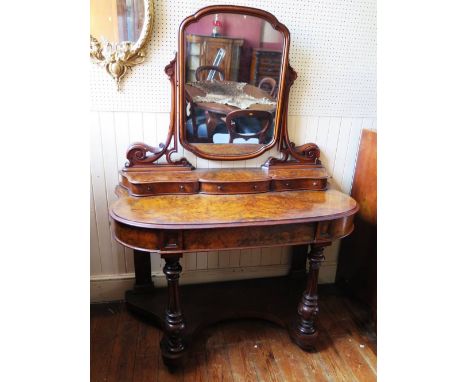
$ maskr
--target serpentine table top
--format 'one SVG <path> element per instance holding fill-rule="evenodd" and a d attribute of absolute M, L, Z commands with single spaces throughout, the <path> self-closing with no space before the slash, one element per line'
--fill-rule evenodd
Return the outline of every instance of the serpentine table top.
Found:
<path fill-rule="evenodd" d="M 318 191 L 305 190 L 299 191 L 272 192 L 255 194 L 217 195 L 194 194 L 190 195 L 163 195 L 138 198 L 128 196 L 119 198 L 111 207 L 111 215 L 114 220 L 137 227 L 165 229 L 185 229 L 271 225 L 321 221 L 335 219 L 352 215 L 357 211 L 357 203 L 349 196 L 336 190 Z"/>

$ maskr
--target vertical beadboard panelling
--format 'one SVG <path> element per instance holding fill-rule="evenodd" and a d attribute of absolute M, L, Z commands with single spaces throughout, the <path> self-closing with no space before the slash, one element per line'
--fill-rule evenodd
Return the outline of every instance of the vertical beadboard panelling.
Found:
<path fill-rule="evenodd" d="M 229 267 L 239 267 L 240 263 L 240 250 L 230 250 L 229 253 Z"/>
<path fill-rule="evenodd" d="M 194 167 L 198 168 L 198 159 L 196 155 L 182 147 L 180 149 L 182 155 L 181 156 L 185 157 Z"/>
<path fill-rule="evenodd" d="M 161 258 L 159 254 L 155 253 L 151 253 L 150 255 L 151 261 L 151 269 L 153 273 L 161 273 L 164 261 Z"/>
<path fill-rule="evenodd" d="M 333 168 L 335 160 L 338 143 L 339 134 L 341 125 L 341 118 L 332 117 L 330 118 L 326 143 L 322 146 L 321 150 L 324 154 L 325 158 L 327 159 L 326 166 L 328 173 L 331 174 L 333 173 Z"/>
<path fill-rule="evenodd" d="M 206 252 L 198 252 L 196 256 L 196 269 L 207 269 L 207 257 L 208 253 Z"/>
<path fill-rule="evenodd" d="M 135 112 L 129 112 L 128 115 L 129 137 L 130 143 L 140 142 L 144 142 L 143 127 L 143 113 Z"/>
<path fill-rule="evenodd" d="M 197 253 L 186 253 L 185 255 L 184 253 L 185 263 L 185 271 L 192 271 L 197 269 Z"/>
<path fill-rule="evenodd" d="M 352 118 L 352 122 L 349 141 L 347 149 L 342 185 L 343 183 L 343 192 L 350 193 L 351 189 L 358 149 L 361 135 L 363 119 L 359 118 Z"/>
<path fill-rule="evenodd" d="M 96 222 L 96 235 L 99 243 L 101 267 L 101 274 L 118 274 L 122 272 L 118 265 L 118 259 L 112 255 L 112 244 L 110 228 L 109 224 L 108 211 L 107 195 L 105 178 L 104 159 L 102 153 L 100 121 L 100 117 L 98 112 L 93 112 L 91 120 L 92 121 L 91 130 L 91 145 L 90 149 L 91 159 L 91 185 L 93 193 Z"/>
<path fill-rule="evenodd" d="M 114 116 L 114 112 L 100 112 L 101 149 L 102 153 L 104 173 L 106 197 L 108 208 L 111 204 L 117 198 L 114 191 L 115 186 L 118 184 L 118 172 L 119 170 L 117 160 Z M 111 240 L 111 247 L 112 255 L 115 261 L 119 273 L 127 273 L 126 264 L 125 260 L 124 247 L 114 240 Z"/>
<path fill-rule="evenodd" d="M 343 191 L 343 182 L 344 172 L 346 161 L 346 156 L 350 134 L 352 121 L 351 118 L 342 118 L 341 121 L 336 152 L 334 160 L 333 168 L 331 174 L 332 178 L 331 181 L 339 190 Z"/>
<path fill-rule="evenodd" d="M 197 163 L 199 168 L 209 168 L 209 161 L 207 159 L 201 158 L 197 158 Z"/>
<path fill-rule="evenodd" d="M 244 267 L 246 266 L 250 266 L 251 264 L 252 254 L 252 250 L 250 249 L 242 249 L 240 252 L 240 266 Z"/>
<path fill-rule="evenodd" d="M 224 251 L 218 251 L 218 264 L 219 268 L 225 268 L 229 267 L 229 258 L 230 252 L 226 250 L 222 250 Z"/>
<path fill-rule="evenodd" d="M 298 144 L 297 135 L 296 135 L 301 128 L 301 125 L 298 116 L 289 115 L 287 118 L 289 139 L 296 144 Z"/>
<path fill-rule="evenodd" d="M 95 216 L 94 199 L 93 189 L 94 188 L 90 187 L 91 194 L 90 195 L 90 271 L 91 275 L 96 275 L 101 274 L 101 264 L 100 255 L 99 242 L 97 234 L 96 215 Z"/>
<path fill-rule="evenodd" d="M 291 247 L 281 247 L 281 264 L 289 264 L 291 256 Z"/>
<path fill-rule="evenodd" d="M 117 162 L 118 170 L 124 168 L 126 161 L 126 152 L 129 146 L 133 142 L 130 142 L 129 123 L 129 117 L 128 113 L 122 112 L 114 112 L 114 119 L 115 139 Z"/>
<path fill-rule="evenodd" d="M 271 255 L 272 251 L 272 248 L 271 248 L 265 247 L 267 248 L 261 248 L 260 251 L 260 264 L 263 265 L 271 265 L 272 263 L 272 259 Z"/>
<path fill-rule="evenodd" d="M 306 129 L 302 136 L 300 137 L 304 139 L 303 143 L 304 142 L 310 142 L 315 143 L 317 140 L 319 117 L 313 116 L 307 116 L 309 117 L 305 117 L 306 121 L 306 125 L 305 123 Z"/>
<path fill-rule="evenodd" d="M 363 118 L 362 120 L 362 124 L 361 129 L 375 130 L 375 118 Z"/>
<path fill-rule="evenodd" d="M 273 247 L 272 249 L 271 247 L 270 260 L 270 261 L 272 265 L 276 265 L 281 264 L 281 261 L 282 251 L 281 247 Z"/>
<path fill-rule="evenodd" d="M 126 152 L 130 144 L 129 122 L 129 118 L 128 113 L 120 112 L 114 112 L 115 145 L 115 148 L 117 160 L 117 170 L 119 171 L 124 168 L 125 164 L 127 161 L 126 156 Z M 127 273 L 133 273 L 134 271 L 133 254 L 133 250 L 132 250 L 124 246 L 124 253 L 126 269 Z"/>
<path fill-rule="evenodd" d="M 156 116 L 157 136 L 158 138 L 156 142 L 146 142 L 152 146 L 157 146 L 161 143 L 165 144 L 167 136 L 169 129 L 169 125 L 170 117 L 169 113 L 157 113 Z M 161 157 L 163 158 L 158 159 L 158 163 L 167 163 L 165 156 Z"/>
<path fill-rule="evenodd" d="M 341 241 L 334 241 L 330 247 L 331 249 L 332 256 L 330 259 L 331 262 L 337 263 L 338 259 L 338 254 L 341 243 Z"/>
<path fill-rule="evenodd" d="M 320 147 L 321 153 L 320 158 L 322 163 L 327 170 L 329 170 L 329 163 L 330 159 L 327 155 L 324 149 L 326 146 L 329 130 L 331 118 L 329 117 L 323 117 L 319 119 L 318 124 L 317 134 L 315 143 Z"/>
<path fill-rule="evenodd" d="M 261 251 L 263 250 L 256 248 L 252 249 L 251 248 L 250 259 L 250 266 L 259 266 L 261 263 Z"/>
<path fill-rule="evenodd" d="M 146 113 L 142 113 L 142 122 L 143 138 L 143 142 L 144 142 L 152 146 L 154 146 L 159 142 L 158 138 L 157 129 L 157 115 L 154 113 L 150 113 L 144 112 Z"/>
<path fill-rule="evenodd" d="M 210 269 L 215 269 L 219 267 L 219 256 L 218 251 L 211 251 L 207 252 L 207 268 Z"/>

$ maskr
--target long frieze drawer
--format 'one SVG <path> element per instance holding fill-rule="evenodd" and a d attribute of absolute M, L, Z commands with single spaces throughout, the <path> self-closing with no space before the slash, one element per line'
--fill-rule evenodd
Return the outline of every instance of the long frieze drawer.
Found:
<path fill-rule="evenodd" d="M 134 196 L 145 196 L 163 194 L 193 194 L 199 192 L 199 182 L 154 182 L 156 183 L 144 184 L 130 184 L 129 187 L 130 194 Z"/>
<path fill-rule="evenodd" d="M 322 179 L 273 179 L 271 186 L 272 191 L 300 190 L 325 190 L 327 186 L 327 179 L 326 178 Z"/>
<path fill-rule="evenodd" d="M 212 250 L 224 248 L 230 248 L 268 246 L 282 245 L 289 244 L 293 245 L 313 242 L 316 229 L 316 223 L 300 223 L 293 224 L 270 226 L 255 226 L 255 230 L 250 227 L 240 227 L 209 229 L 185 230 L 183 239 L 184 245 L 183 249 L 187 251 Z"/>
<path fill-rule="evenodd" d="M 233 182 L 207 182 L 201 181 L 200 186 L 200 192 L 208 194 L 236 194 L 255 193 L 259 193 L 266 192 L 270 191 L 270 180 L 263 180 L 261 181 Z"/>

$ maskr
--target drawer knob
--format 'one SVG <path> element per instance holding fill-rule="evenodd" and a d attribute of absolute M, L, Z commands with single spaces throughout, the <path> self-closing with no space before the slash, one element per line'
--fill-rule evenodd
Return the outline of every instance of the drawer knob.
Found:
<path fill-rule="evenodd" d="M 316 186 L 318 184 L 315 180 L 312 184 L 314 185 L 312 186 Z"/>
<path fill-rule="evenodd" d="M 289 181 L 288 183 L 287 181 L 285 184 L 286 187 L 289 187 L 290 185 Z"/>
<path fill-rule="evenodd" d="M 147 191 L 151 191 L 151 187 L 149 186 L 147 186 Z"/>
<path fill-rule="evenodd" d="M 223 187 L 222 185 L 218 185 L 217 187 L 218 191 L 222 191 Z"/>
<path fill-rule="evenodd" d="M 253 188 L 255 190 L 257 190 L 258 186 L 256 185 L 254 185 Z"/>
<path fill-rule="evenodd" d="M 185 186 L 183 185 L 179 185 L 180 192 L 181 190 L 182 192 L 185 188 Z"/>

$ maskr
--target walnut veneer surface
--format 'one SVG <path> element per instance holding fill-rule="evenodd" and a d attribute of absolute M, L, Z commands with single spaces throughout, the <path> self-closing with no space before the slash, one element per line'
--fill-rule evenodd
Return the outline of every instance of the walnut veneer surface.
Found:
<path fill-rule="evenodd" d="M 322 220 L 329 220 L 354 214 L 357 210 L 357 204 L 351 197 L 335 190 L 320 192 L 304 190 L 306 191 L 295 191 L 240 195 L 171 195 L 151 196 L 143 198 L 123 197 L 114 202 L 111 208 L 111 216 L 117 221 L 130 223 L 135 226 L 155 228 L 199 228 L 226 225 L 232 226 L 257 225 L 266 224 L 271 225 L 298 222 L 312 222 Z"/>

